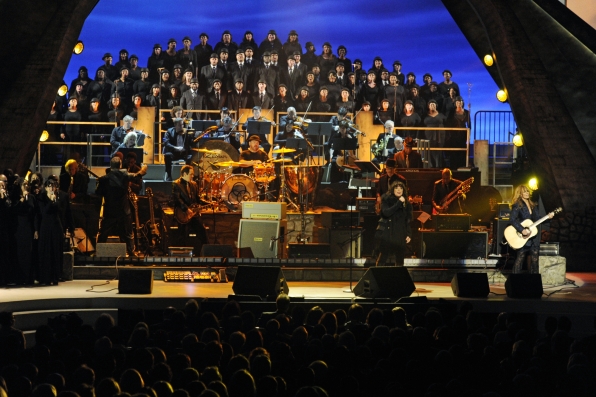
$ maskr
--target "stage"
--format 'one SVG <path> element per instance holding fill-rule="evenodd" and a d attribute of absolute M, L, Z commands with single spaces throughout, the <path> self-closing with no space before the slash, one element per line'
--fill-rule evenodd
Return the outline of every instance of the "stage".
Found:
<path fill-rule="evenodd" d="M 540 331 L 547 316 L 558 317 L 564 315 L 570 318 L 573 324 L 571 336 L 580 337 L 594 333 L 594 310 L 596 302 L 596 273 L 567 273 L 567 284 L 556 286 L 544 285 L 544 294 L 541 299 L 512 299 L 507 297 L 503 283 L 491 282 L 489 295 L 485 298 L 455 298 L 449 283 L 415 282 L 416 290 L 408 298 L 396 303 L 386 299 L 375 300 L 356 297 L 350 290 L 350 282 L 324 282 L 288 281 L 289 293 L 294 305 L 304 305 L 307 310 L 317 304 L 325 310 L 346 309 L 354 302 L 360 303 L 368 310 L 372 307 L 389 308 L 400 306 L 405 308 L 409 315 L 433 306 L 455 312 L 462 301 L 470 301 L 475 311 L 495 316 L 501 312 L 536 315 Z M 79 279 L 60 283 L 56 286 L 6 287 L 0 289 L 0 310 L 14 311 L 17 321 L 16 326 L 26 332 L 31 343 L 35 327 L 60 314 L 74 312 L 90 324 L 103 312 L 111 313 L 118 321 L 127 321 L 121 314 L 141 309 L 147 313 L 153 312 L 156 316 L 169 305 L 181 310 L 185 302 L 191 298 L 201 301 L 201 307 L 219 314 L 229 295 L 233 295 L 233 282 L 201 283 L 153 281 L 153 288 L 151 294 L 119 294 L 118 287 L 119 281 L 111 277 L 100 280 Z M 257 313 L 274 310 L 274 303 L 243 298 L 241 307 Z M 124 269 L 135 269 L 125 265 Z M 353 281 L 352 288 L 357 284 Z"/>

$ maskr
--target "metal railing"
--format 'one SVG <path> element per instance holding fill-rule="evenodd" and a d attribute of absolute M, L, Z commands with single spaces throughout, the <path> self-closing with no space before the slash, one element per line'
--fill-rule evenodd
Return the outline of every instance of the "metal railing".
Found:
<path fill-rule="evenodd" d="M 497 142 L 506 142 L 510 141 L 510 133 L 514 134 L 517 128 L 515 120 L 511 111 L 479 111 L 474 114 L 473 135 L 473 141 L 478 140 L 488 140 L 490 144 Z"/>

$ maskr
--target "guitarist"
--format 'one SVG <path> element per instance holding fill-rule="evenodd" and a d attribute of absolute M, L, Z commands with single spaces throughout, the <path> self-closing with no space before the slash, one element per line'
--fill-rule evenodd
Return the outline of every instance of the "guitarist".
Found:
<path fill-rule="evenodd" d="M 115 156 L 111 159 L 109 172 L 105 175 L 99 178 L 96 194 L 102 196 L 104 200 L 104 210 L 97 241 L 99 243 L 105 243 L 110 233 L 119 235 L 121 242 L 126 242 L 128 255 L 132 257 L 136 257 L 130 205 L 129 203 L 128 190 L 129 183 L 139 175 L 145 175 L 148 167 L 144 164 L 138 174 L 133 174 L 121 169 L 122 165 L 122 161 L 119 156 Z"/>
<path fill-rule="evenodd" d="M 177 209 L 184 211 L 189 222 L 185 224 L 180 224 L 181 229 L 184 229 L 184 235 L 188 236 L 189 233 L 194 232 L 200 240 L 202 244 L 207 244 L 208 240 L 205 228 L 200 219 L 200 212 L 192 207 L 202 204 L 199 195 L 200 191 L 198 186 L 194 179 L 195 174 L 193 167 L 189 165 L 186 165 L 181 168 L 181 177 L 172 183 L 172 193 L 174 205 Z"/>
<path fill-rule="evenodd" d="M 460 197 L 452 202 L 445 208 L 442 204 L 442 200 L 446 197 L 460 185 L 463 182 L 452 178 L 452 173 L 450 169 L 446 168 L 442 170 L 442 178 L 434 183 L 433 196 L 432 202 L 434 208 L 438 213 L 451 214 L 461 214 L 463 213 L 461 200 L 465 200 L 465 194 L 461 194 Z"/>
<path fill-rule="evenodd" d="M 539 217 L 537 208 L 534 202 L 530 201 L 530 191 L 528 187 L 524 185 L 520 185 L 515 188 L 511 203 L 510 224 L 525 237 L 531 234 L 530 229 L 520 225 L 523 221 L 529 219 L 533 222 L 537 221 Z M 524 263 L 529 252 L 531 256 L 530 273 L 539 273 L 539 257 L 540 237 L 535 236 L 528 238 L 526 244 L 518 250 L 513 269 L 513 273 L 520 273 L 525 270 Z M 553 217 L 555 213 L 548 213 L 549 218 Z"/>

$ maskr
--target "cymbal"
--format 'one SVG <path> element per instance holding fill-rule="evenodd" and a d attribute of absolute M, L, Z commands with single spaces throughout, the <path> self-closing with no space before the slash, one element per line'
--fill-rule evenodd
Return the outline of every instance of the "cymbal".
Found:
<path fill-rule="evenodd" d="M 276 163 L 281 163 L 292 162 L 293 160 L 289 158 L 281 158 L 279 159 L 271 160 L 271 162 Z"/>
<path fill-rule="evenodd" d="M 287 153 L 291 153 L 296 151 L 296 149 L 280 148 L 282 149 L 273 150 L 272 153 L 274 154 L 283 153 L 281 154 Z"/>
<path fill-rule="evenodd" d="M 217 154 L 217 152 L 215 151 L 203 148 L 191 148 L 192 151 L 195 151 L 200 153 L 211 154 Z"/>
<path fill-rule="evenodd" d="M 239 167 L 243 163 L 231 161 L 226 161 L 224 162 L 219 162 L 215 163 L 216 166 L 221 167 Z"/>

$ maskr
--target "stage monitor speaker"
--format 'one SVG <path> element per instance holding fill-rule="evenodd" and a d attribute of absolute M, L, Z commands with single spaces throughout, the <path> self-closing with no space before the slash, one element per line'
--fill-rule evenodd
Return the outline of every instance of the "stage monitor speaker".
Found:
<path fill-rule="evenodd" d="M 289 289 L 286 280 L 280 267 L 272 266 L 253 266 L 239 265 L 237 270 L 232 288 L 235 295 L 257 295 L 266 298 L 266 296 L 275 297 L 282 292 L 288 295 Z"/>
<path fill-rule="evenodd" d="M 234 247 L 232 245 L 222 244 L 205 244 L 201 246 L 200 257 L 221 257 L 228 258 L 235 257 Z"/>
<path fill-rule="evenodd" d="M 124 269 L 120 268 L 118 272 L 119 281 L 118 288 L 120 294 L 151 294 L 153 287 L 153 271 L 150 269 Z"/>
<path fill-rule="evenodd" d="M 293 259 L 330 259 L 331 255 L 330 252 L 331 252 L 329 244 L 325 243 L 288 243 L 288 258 Z"/>
<path fill-rule="evenodd" d="M 505 289 L 508 298 L 520 298 L 524 299 L 527 298 L 540 299 L 543 294 L 543 288 L 541 274 L 510 274 L 505 283 Z"/>
<path fill-rule="evenodd" d="M 95 257 L 106 257 L 115 258 L 119 257 L 124 258 L 126 255 L 126 243 L 98 243 L 96 248 L 96 252 Z"/>
<path fill-rule="evenodd" d="M 463 259 L 483 259 L 487 257 L 488 232 L 459 232 L 421 232 L 421 249 L 422 257 L 426 259 L 448 259 L 452 258 Z"/>
<path fill-rule="evenodd" d="M 275 220 L 240 219 L 238 235 L 238 248 L 250 247 L 255 258 L 276 258 L 278 250 L 278 242 L 280 227 L 280 220 Z"/>
<path fill-rule="evenodd" d="M 490 291 L 487 273 L 456 273 L 451 282 L 451 286 L 454 296 L 472 298 L 483 298 L 487 297 Z"/>
<path fill-rule="evenodd" d="M 354 295 L 366 298 L 389 298 L 395 300 L 405 296 L 410 296 L 415 290 L 415 286 L 409 273 L 405 267 L 371 267 L 365 273 L 354 288 Z"/>

